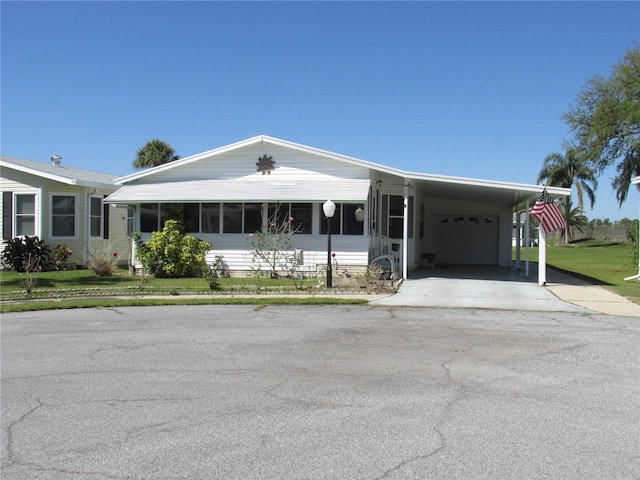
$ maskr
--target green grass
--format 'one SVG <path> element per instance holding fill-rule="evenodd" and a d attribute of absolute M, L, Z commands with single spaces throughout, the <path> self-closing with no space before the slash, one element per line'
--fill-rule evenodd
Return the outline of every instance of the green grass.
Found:
<path fill-rule="evenodd" d="M 568 246 L 547 246 L 546 253 L 548 266 L 584 279 L 601 286 L 636 303 L 640 303 L 640 284 L 636 281 L 624 281 L 624 278 L 629 277 L 638 273 L 638 258 L 632 259 L 632 248 L 630 244 L 608 244 L 592 240 L 572 243 Z M 530 248 L 530 261 L 538 262 L 538 248 Z M 520 260 L 524 261 L 525 252 L 522 248 Z"/>
<path fill-rule="evenodd" d="M 73 308 L 93 308 L 125 306 L 188 304 L 253 304 L 257 305 L 276 304 L 363 304 L 366 300 L 343 298 L 326 295 L 323 278 L 307 278 L 298 289 L 290 279 L 250 278 L 219 278 L 219 289 L 212 290 L 204 278 L 161 278 L 149 277 L 143 280 L 140 276 L 130 276 L 126 270 L 119 270 L 111 277 L 98 277 L 92 270 L 70 270 L 64 271 L 41 272 L 35 275 L 35 286 L 30 294 L 26 294 L 24 286 L 26 274 L 8 271 L 0 271 L 0 313 L 33 310 Z M 251 294 L 253 298 L 242 298 L 247 294 Z"/>

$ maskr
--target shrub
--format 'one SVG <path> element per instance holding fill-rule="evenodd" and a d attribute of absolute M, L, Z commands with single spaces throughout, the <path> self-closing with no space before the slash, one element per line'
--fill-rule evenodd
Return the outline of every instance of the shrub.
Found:
<path fill-rule="evenodd" d="M 117 252 L 113 251 L 112 242 L 98 241 L 96 242 L 92 242 L 86 260 L 87 267 L 95 272 L 100 277 L 111 276 L 115 273 L 118 256 Z"/>
<path fill-rule="evenodd" d="M 60 269 L 62 265 L 66 263 L 69 258 L 73 253 L 71 249 L 65 245 L 57 245 L 53 250 L 52 254 L 54 263 L 56 267 L 56 269 Z"/>
<path fill-rule="evenodd" d="M 2 263 L 8 267 L 18 272 L 46 271 L 50 269 L 52 265 L 51 258 L 51 248 L 42 240 L 37 236 L 26 236 L 22 237 L 16 237 L 8 241 L 2 253 Z"/>
<path fill-rule="evenodd" d="M 181 222 L 174 220 L 167 220 L 162 231 L 153 233 L 151 238 L 144 244 L 139 233 L 134 234 L 134 240 L 136 244 L 136 255 L 146 270 L 158 277 L 179 278 L 200 276 L 206 266 L 206 252 L 212 248 L 210 244 L 190 235 L 185 235 Z"/>
<path fill-rule="evenodd" d="M 300 226 L 294 227 L 294 217 L 280 213 L 279 205 L 272 215 L 267 218 L 262 218 L 262 226 L 254 233 L 248 235 L 247 241 L 251 248 L 253 256 L 252 269 L 259 279 L 262 274 L 262 264 L 266 264 L 269 269 L 270 278 L 279 278 L 278 270 L 282 271 L 292 279 L 297 279 L 298 259 L 297 255 L 293 252 L 293 236 L 302 230 Z"/>

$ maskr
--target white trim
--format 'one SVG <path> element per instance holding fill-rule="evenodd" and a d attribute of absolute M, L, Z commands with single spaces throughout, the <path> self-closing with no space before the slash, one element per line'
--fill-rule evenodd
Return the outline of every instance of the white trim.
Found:
<path fill-rule="evenodd" d="M 34 236 L 38 236 L 42 240 L 41 230 L 41 213 L 40 198 L 41 192 L 38 190 L 30 190 L 28 191 L 12 192 L 11 227 L 12 237 L 25 236 L 24 234 L 17 234 L 17 217 L 16 212 L 17 200 L 17 196 L 34 195 Z"/>

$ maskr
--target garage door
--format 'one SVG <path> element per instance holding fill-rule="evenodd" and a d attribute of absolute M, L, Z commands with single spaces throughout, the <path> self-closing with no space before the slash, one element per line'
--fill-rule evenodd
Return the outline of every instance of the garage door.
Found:
<path fill-rule="evenodd" d="M 493 265 L 498 265 L 499 216 L 463 215 L 445 215 L 436 217 L 436 262 L 440 264 L 460 264 Z"/>

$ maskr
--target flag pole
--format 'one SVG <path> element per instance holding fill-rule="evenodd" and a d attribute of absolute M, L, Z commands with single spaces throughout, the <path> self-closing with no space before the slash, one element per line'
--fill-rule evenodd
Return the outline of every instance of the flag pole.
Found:
<path fill-rule="evenodd" d="M 542 286 L 546 285 L 546 235 L 541 225 L 538 230 L 539 246 L 538 272 L 538 285 Z"/>

